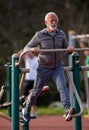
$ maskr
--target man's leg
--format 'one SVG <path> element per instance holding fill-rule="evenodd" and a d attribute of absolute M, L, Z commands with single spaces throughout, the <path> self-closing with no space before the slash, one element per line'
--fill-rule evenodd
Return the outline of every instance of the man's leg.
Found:
<path fill-rule="evenodd" d="M 75 109 L 71 107 L 69 96 L 69 93 L 67 88 L 66 83 L 64 72 L 62 64 L 59 64 L 59 65 L 55 70 L 53 74 L 53 79 L 57 86 L 57 89 L 60 94 L 61 101 L 63 105 L 63 107 L 64 107 L 67 114 L 66 122 L 67 121 L 68 121 L 72 119 L 73 118 L 68 118 L 69 116 L 67 115 L 72 114 L 76 113 L 75 112 Z"/>
<path fill-rule="evenodd" d="M 23 109 L 24 120 L 26 120 L 28 121 L 30 117 L 28 113 L 29 113 L 29 108 L 30 110 L 31 106 L 33 103 L 37 98 L 40 94 L 43 87 L 48 80 L 51 75 L 52 75 L 53 71 L 53 69 L 48 69 L 43 67 L 39 67 L 37 71 L 37 77 L 35 83 L 34 81 L 34 86 L 32 91 L 28 96 L 26 104 L 25 109 Z M 26 118 L 27 116 L 27 119 Z"/>

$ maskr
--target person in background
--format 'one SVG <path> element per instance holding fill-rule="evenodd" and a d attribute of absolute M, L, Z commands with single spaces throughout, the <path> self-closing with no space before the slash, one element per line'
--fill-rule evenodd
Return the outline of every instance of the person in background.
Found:
<path fill-rule="evenodd" d="M 29 69 L 29 73 L 26 73 L 23 87 L 23 93 L 22 96 L 23 94 L 26 98 L 29 94 L 29 90 L 32 90 L 33 88 L 34 82 L 36 77 L 38 64 L 38 58 L 35 54 L 34 56 L 34 53 L 29 53 L 25 55 L 23 59 L 25 64 L 25 68 Z M 36 117 L 37 115 L 37 109 L 38 103 L 37 105 L 38 101 L 37 101 L 35 102 L 34 102 L 31 108 L 31 117 Z"/>
<path fill-rule="evenodd" d="M 77 39 L 78 42 L 80 47 L 83 48 L 89 48 L 89 38 L 80 38 L 82 39 Z M 89 85 L 88 85 L 85 84 L 86 97 L 87 105 L 88 115 L 89 117 Z M 85 64 L 88 68 L 89 66 L 89 51 L 84 50 L 86 51 L 84 51 L 85 60 Z M 89 70 L 87 70 L 87 72 L 88 84 L 89 84 Z M 85 80 L 85 82 L 86 82 L 86 81 Z"/>
<path fill-rule="evenodd" d="M 89 47 L 88 43 L 89 45 L 88 40 L 87 38 L 83 38 L 79 39 L 78 37 L 77 42 L 78 40 L 79 45 L 81 48 L 85 48 Z M 85 65 L 88 66 L 89 66 L 89 51 L 84 51 L 85 61 Z M 89 79 L 89 71 L 87 71 L 87 76 Z"/>
<path fill-rule="evenodd" d="M 48 81 L 50 77 L 53 79 L 56 84 L 57 88 L 57 89 L 60 94 L 61 101 L 65 110 L 66 114 L 65 120 L 68 121 L 69 121 L 73 118 L 69 115 L 75 114 L 75 108 L 72 107 L 70 103 L 69 94 L 66 84 L 66 83 L 63 66 L 64 65 L 62 60 L 61 53 L 63 52 L 41 52 L 40 49 L 61 49 L 66 49 L 66 54 L 70 54 L 74 51 L 74 47 L 68 45 L 68 43 L 64 32 L 61 30 L 57 28 L 59 20 L 59 19 L 56 13 L 52 12 L 48 12 L 50 13 L 47 13 L 44 20 L 46 26 L 47 27 L 42 30 L 37 32 L 29 42 L 24 48 L 23 52 L 25 52 L 29 49 L 32 48 L 35 53 L 39 53 L 38 56 L 38 63 L 37 74 L 33 89 L 31 93 L 28 96 L 27 100 L 26 105 L 22 110 L 23 118 L 25 121 L 29 121 L 30 120 L 30 116 L 29 109 L 30 109 L 32 104 L 37 98 L 40 94 L 43 87 Z"/>

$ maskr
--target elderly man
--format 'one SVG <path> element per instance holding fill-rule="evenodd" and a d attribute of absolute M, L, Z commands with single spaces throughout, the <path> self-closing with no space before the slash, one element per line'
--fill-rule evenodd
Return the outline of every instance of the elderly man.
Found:
<path fill-rule="evenodd" d="M 25 108 L 22 109 L 23 117 L 23 118 L 25 121 L 29 121 L 30 120 L 30 116 L 29 107 L 30 109 L 32 104 L 40 94 L 43 87 L 50 77 L 53 79 L 56 84 L 57 88 L 57 89 L 60 94 L 61 101 L 66 112 L 66 121 L 69 121 L 73 118 L 69 118 L 69 116 L 67 115 L 71 114 L 71 115 L 75 113 L 75 109 L 71 106 L 69 96 L 68 90 L 66 86 L 66 84 L 63 67 L 63 62 L 61 57 L 61 53 L 63 52 L 39 52 L 39 51 L 39 49 L 60 49 L 65 48 L 66 50 L 66 54 L 70 54 L 73 52 L 74 48 L 68 46 L 68 41 L 67 43 L 66 37 L 63 31 L 57 28 L 59 20 L 57 15 L 53 12 L 50 12 L 46 14 L 45 18 L 44 22 L 45 21 L 46 28 L 36 33 L 28 44 L 25 46 L 24 51 L 25 51 L 29 48 L 33 48 L 35 53 L 36 52 L 39 53 L 38 57 L 39 57 L 38 60 L 39 64 L 37 70 L 37 74 L 35 82 L 33 89 L 33 91 L 28 95 L 28 99 L 27 99 Z M 38 45 L 39 48 L 37 48 Z"/>

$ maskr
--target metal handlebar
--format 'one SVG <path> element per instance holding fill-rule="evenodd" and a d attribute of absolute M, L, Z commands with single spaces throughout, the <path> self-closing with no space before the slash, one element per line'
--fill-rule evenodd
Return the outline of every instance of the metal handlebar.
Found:
<path fill-rule="evenodd" d="M 3 108 L 5 108 L 12 105 L 12 102 L 6 102 L 2 104 L 0 104 L 0 109 Z M 25 96 L 24 95 L 20 97 L 19 96 L 19 101 L 23 100 L 24 98 L 25 100 Z"/>
<path fill-rule="evenodd" d="M 72 88 L 77 100 L 80 107 L 80 112 L 70 116 L 73 117 L 71 118 L 77 117 L 82 115 L 84 109 L 82 103 L 82 102 L 79 96 L 75 86 L 71 78 L 70 73 L 71 72 L 67 71 L 67 75 L 71 84 Z"/>
<path fill-rule="evenodd" d="M 21 78 L 19 86 L 19 90 L 20 92 L 23 87 L 23 85 L 26 73 L 29 73 L 30 71 L 30 69 L 22 68 L 21 69 Z"/>
<path fill-rule="evenodd" d="M 84 34 L 82 35 L 78 35 L 72 36 L 73 39 L 84 38 L 89 37 L 89 34 Z"/>
<path fill-rule="evenodd" d="M 39 52 L 66 52 L 68 50 L 66 49 L 39 49 Z M 23 56 L 27 53 L 34 52 L 34 48 L 27 48 L 27 50 L 26 50 L 20 55 L 19 60 L 16 64 L 17 67 L 19 65 L 21 61 Z M 75 48 L 74 51 L 89 51 L 89 48 Z"/>

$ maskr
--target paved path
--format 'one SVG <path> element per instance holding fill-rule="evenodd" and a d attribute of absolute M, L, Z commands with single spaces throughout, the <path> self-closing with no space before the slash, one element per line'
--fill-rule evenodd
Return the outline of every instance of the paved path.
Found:
<path fill-rule="evenodd" d="M 64 118 L 65 117 L 59 116 L 38 116 L 37 119 L 34 119 L 29 122 L 29 130 L 74 130 L 74 120 L 70 121 L 71 122 L 66 122 Z M 1 117 L 0 118 L 0 130 L 12 130 L 11 127 L 11 121 L 8 120 Z M 89 119 L 87 118 L 82 118 L 82 130 L 89 130 Z M 19 129 L 22 130 L 22 127 Z"/>

